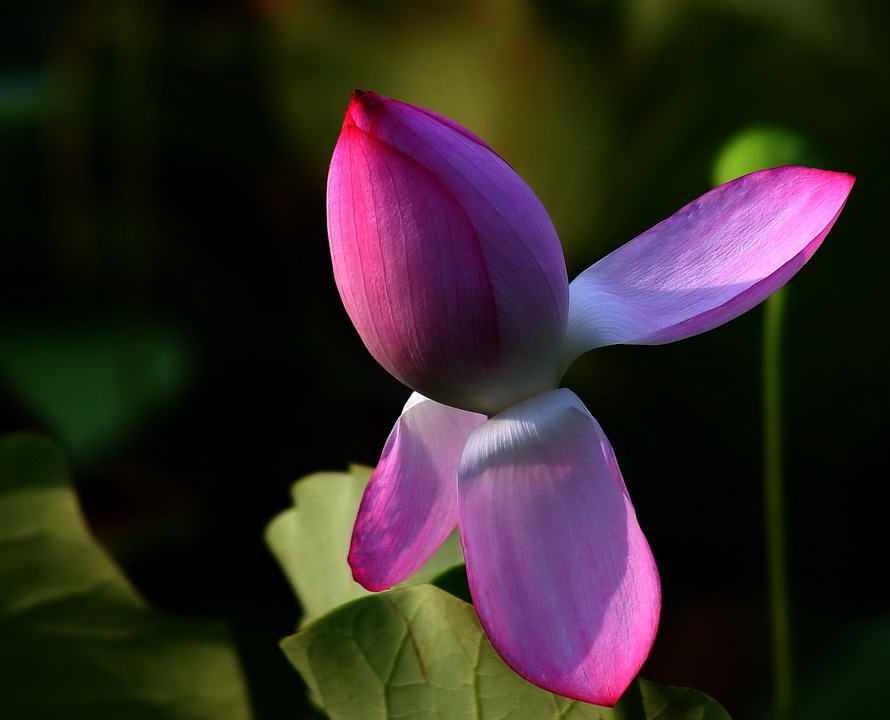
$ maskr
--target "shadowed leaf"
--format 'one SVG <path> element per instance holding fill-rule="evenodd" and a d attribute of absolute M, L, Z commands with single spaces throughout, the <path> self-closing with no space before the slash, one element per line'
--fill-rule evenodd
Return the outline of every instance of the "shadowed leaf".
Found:
<path fill-rule="evenodd" d="M 107 554 L 90 535 L 81 516 L 62 455 L 50 442 L 37 436 L 21 434 L 0 439 L 0 684 L 3 716 L 20 720 L 122 720 L 247 720 L 250 715 L 240 670 L 225 628 L 217 624 L 182 621 L 163 616 L 145 604 Z"/>

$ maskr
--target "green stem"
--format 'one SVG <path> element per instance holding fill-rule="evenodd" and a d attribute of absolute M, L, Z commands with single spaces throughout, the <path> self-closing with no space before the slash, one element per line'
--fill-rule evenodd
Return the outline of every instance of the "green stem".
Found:
<path fill-rule="evenodd" d="M 776 720 L 792 720 L 793 710 L 791 642 L 784 523 L 783 461 L 781 361 L 782 349 L 781 343 L 785 303 L 787 290 L 782 289 L 765 302 L 762 369 L 763 381 L 764 499 L 773 679 Z"/>

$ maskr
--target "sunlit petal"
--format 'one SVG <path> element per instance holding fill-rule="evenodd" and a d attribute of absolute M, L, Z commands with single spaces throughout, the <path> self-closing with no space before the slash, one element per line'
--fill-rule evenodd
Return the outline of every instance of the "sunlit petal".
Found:
<path fill-rule="evenodd" d="M 653 643 L 660 607 L 659 579 L 649 547 L 640 529 L 611 448 L 599 426 L 573 392 L 563 389 L 543 394 L 508 409 L 473 430 L 461 461 L 459 480 L 460 527 L 472 595 L 483 626 L 500 655 L 519 675 L 552 692 L 603 705 L 612 705 L 635 676 Z"/>
<path fill-rule="evenodd" d="M 414 573 L 438 548 L 457 523 L 457 466 L 467 437 L 475 427 L 485 420 L 485 416 L 455 409 L 432 401 L 414 393 L 410 399 L 387 440 L 380 461 L 365 491 L 354 529 L 349 559 L 356 581 L 373 591 L 388 589 Z"/>
<path fill-rule="evenodd" d="M 642 344 L 667 343 L 709 330 L 742 314 L 784 285 L 814 253 L 840 214 L 855 179 L 846 174 L 796 167 L 784 167 L 756 172 L 716 188 L 588 268 L 571 283 L 569 327 L 566 346 L 565 365 L 590 348 L 619 343 Z"/>

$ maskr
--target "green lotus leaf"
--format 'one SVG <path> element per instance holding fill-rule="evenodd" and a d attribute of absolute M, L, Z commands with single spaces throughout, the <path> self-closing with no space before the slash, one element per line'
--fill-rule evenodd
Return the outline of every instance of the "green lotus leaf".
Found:
<path fill-rule="evenodd" d="M 123 720 L 248 720 L 250 713 L 241 672 L 225 627 L 218 623 L 192 622 L 167 617 L 149 607 L 138 595 L 106 552 L 91 536 L 80 513 L 64 458 L 54 445 L 38 436 L 21 434 L 0 438 L 0 693 L 3 716 L 17 720 Z"/>
<path fill-rule="evenodd" d="M 285 653 L 307 682 L 315 698 L 333 720 L 729 720 L 729 716 L 715 701 L 693 690 L 659 686 L 642 680 L 635 683 L 614 710 L 556 696 L 523 680 L 504 664 L 486 637 L 471 606 L 433 585 L 422 584 L 358 599 L 318 619 L 281 643 Z"/>

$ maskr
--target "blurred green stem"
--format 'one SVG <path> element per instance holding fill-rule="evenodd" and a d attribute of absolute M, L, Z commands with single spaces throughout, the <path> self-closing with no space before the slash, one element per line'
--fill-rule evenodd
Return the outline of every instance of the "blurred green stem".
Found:
<path fill-rule="evenodd" d="M 782 333 L 787 289 L 782 289 L 765 302 L 762 367 L 763 387 L 764 498 L 771 636 L 775 715 L 776 720 L 791 720 L 793 713 L 791 642 L 784 521 L 783 460 L 781 363 L 782 359 Z"/>

